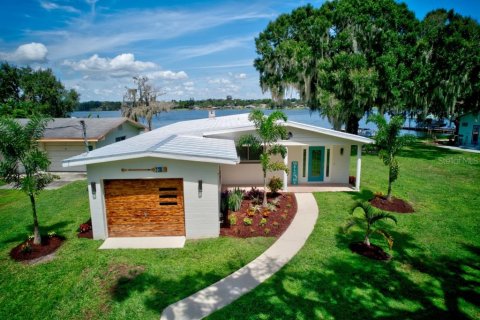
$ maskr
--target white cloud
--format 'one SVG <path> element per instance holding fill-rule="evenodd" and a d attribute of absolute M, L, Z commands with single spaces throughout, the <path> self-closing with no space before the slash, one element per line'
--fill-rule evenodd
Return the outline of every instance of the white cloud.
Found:
<path fill-rule="evenodd" d="M 240 21 L 249 21 L 259 19 L 271 19 L 274 15 L 265 12 L 264 7 L 260 8 L 249 6 L 226 6 L 201 11 L 195 10 L 170 10 L 150 8 L 143 10 L 125 10 L 113 13 L 93 19 L 91 15 L 86 15 L 69 21 L 68 27 L 63 29 L 29 31 L 28 35 L 49 41 L 49 48 L 51 52 L 51 57 L 55 59 L 62 59 L 126 47 L 141 41 L 159 41 L 172 39 Z M 230 39 L 195 48 L 189 53 L 188 48 L 184 48 L 187 56 L 199 56 L 240 46 L 248 41 L 253 42 L 254 35 L 250 35 L 249 39 L 245 38 Z M 60 35 L 55 38 L 50 37 L 53 31 Z"/>
<path fill-rule="evenodd" d="M 186 86 L 194 86 L 194 82 L 192 81 L 188 81 L 190 82 L 184 82 L 183 85 Z"/>
<path fill-rule="evenodd" d="M 235 74 L 234 77 L 236 79 L 246 79 L 247 77 L 248 76 L 244 73 L 239 73 L 241 74 Z"/>
<path fill-rule="evenodd" d="M 53 2 L 44 1 L 40 1 L 40 3 L 41 7 L 48 11 L 55 10 L 60 10 L 72 13 L 80 13 L 80 10 L 77 9 L 71 6 L 61 5 L 58 4 Z"/>
<path fill-rule="evenodd" d="M 150 69 L 155 68 L 156 64 L 152 62 L 147 62 L 136 60 L 134 55 L 130 53 L 124 53 L 112 58 L 106 58 L 100 57 L 96 54 L 87 59 L 83 59 L 78 61 L 64 60 L 63 65 L 71 68 L 76 71 L 87 73 L 106 73 L 113 77 L 126 77 Z"/>
<path fill-rule="evenodd" d="M 208 83 L 213 84 L 230 84 L 231 82 L 230 80 L 223 78 L 215 78 L 217 79 L 212 79 L 208 80 Z"/>
<path fill-rule="evenodd" d="M 20 63 L 43 63 L 47 61 L 48 49 L 42 43 L 38 43 L 32 42 L 32 43 L 20 45 L 13 53 L 0 53 L 0 59 L 3 59 Z"/>
<path fill-rule="evenodd" d="M 149 79 L 156 80 L 154 79 L 174 80 L 178 80 L 187 79 L 188 77 L 187 73 L 183 71 L 175 72 L 168 70 L 164 71 L 157 71 L 149 73 L 146 75 Z"/>

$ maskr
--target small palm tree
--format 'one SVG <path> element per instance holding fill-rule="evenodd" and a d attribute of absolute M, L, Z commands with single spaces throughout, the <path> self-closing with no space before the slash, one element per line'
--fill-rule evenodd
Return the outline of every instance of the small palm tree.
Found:
<path fill-rule="evenodd" d="M 397 223 L 397 219 L 392 215 L 388 213 L 381 211 L 376 210 L 375 208 L 368 203 L 364 202 L 357 202 L 352 208 L 350 213 L 352 217 L 348 219 L 347 223 L 344 228 L 345 233 L 352 227 L 356 225 L 366 230 L 364 242 L 367 246 L 370 246 L 370 236 L 374 233 L 380 234 L 385 238 L 390 249 L 392 249 L 393 243 L 393 237 L 385 230 L 372 227 L 380 220 L 385 220 L 389 219 Z M 354 215 L 358 208 L 363 212 L 361 215 Z"/>
<path fill-rule="evenodd" d="M 376 115 L 372 115 L 368 118 L 368 122 L 372 122 L 376 124 L 378 129 L 374 139 L 379 152 L 379 156 L 385 165 L 389 167 L 388 189 L 387 196 L 387 200 L 390 201 L 392 196 L 392 183 L 397 180 L 399 172 L 399 166 L 396 157 L 402 148 L 412 143 L 416 138 L 412 135 L 406 135 L 400 136 L 400 130 L 402 129 L 404 122 L 404 118 L 401 116 L 393 116 L 388 124 L 383 115 L 377 114 Z"/>
<path fill-rule="evenodd" d="M 43 132 L 49 119 L 33 116 L 25 126 L 23 126 L 12 118 L 0 118 L 0 154 L 4 157 L 0 162 L 0 176 L 5 182 L 14 184 L 15 188 L 20 189 L 28 195 L 32 206 L 34 233 L 34 244 L 41 244 L 41 239 L 37 214 L 35 198 L 46 185 L 53 181 L 54 177 L 50 174 L 45 172 L 50 164 L 46 152 L 42 151 L 37 148 L 37 140 L 43 137 Z"/>
<path fill-rule="evenodd" d="M 285 158 L 287 151 L 286 147 L 276 143 L 280 139 L 284 139 L 288 136 L 285 127 L 279 122 L 283 121 L 287 121 L 287 117 L 282 111 L 274 111 L 269 116 L 265 116 L 261 110 L 254 110 L 249 115 L 249 120 L 254 123 L 256 130 L 256 134 L 248 134 L 241 137 L 238 142 L 239 147 L 247 146 L 254 150 L 261 150 L 260 161 L 263 174 L 264 183 L 263 206 L 267 207 L 267 198 L 266 194 L 267 186 L 267 172 L 272 171 L 279 171 L 279 170 L 288 172 L 287 166 L 282 162 L 276 162 L 271 160 L 271 156 L 279 154 L 284 158 Z"/>

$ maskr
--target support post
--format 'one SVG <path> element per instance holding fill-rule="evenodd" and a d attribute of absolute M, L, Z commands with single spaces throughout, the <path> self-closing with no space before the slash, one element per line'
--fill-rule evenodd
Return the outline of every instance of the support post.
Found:
<path fill-rule="evenodd" d="M 356 171 L 356 175 L 355 188 L 358 192 L 360 190 L 360 186 L 361 168 L 361 161 L 362 149 L 362 145 L 358 145 L 357 148 L 357 156 Z"/>
<path fill-rule="evenodd" d="M 284 171 L 283 174 L 283 191 L 286 192 L 288 191 L 288 176 L 286 171 Z M 288 169 L 288 149 L 287 147 L 287 152 L 284 159 L 284 164 Z"/>

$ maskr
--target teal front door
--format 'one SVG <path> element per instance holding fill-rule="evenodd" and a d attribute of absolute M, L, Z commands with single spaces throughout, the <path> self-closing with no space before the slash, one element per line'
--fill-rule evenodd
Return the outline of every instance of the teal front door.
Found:
<path fill-rule="evenodd" d="M 323 181 L 324 175 L 324 165 L 325 151 L 325 147 L 310 146 L 309 148 L 308 177 L 308 181 Z"/>

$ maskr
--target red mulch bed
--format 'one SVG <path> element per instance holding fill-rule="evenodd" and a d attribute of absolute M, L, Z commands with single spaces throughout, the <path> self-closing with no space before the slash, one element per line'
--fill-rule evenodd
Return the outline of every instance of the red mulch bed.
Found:
<path fill-rule="evenodd" d="M 349 245 L 350 250 L 353 252 L 374 260 L 377 260 L 384 261 L 388 260 L 392 257 L 386 253 L 383 249 L 377 246 L 372 244 L 369 246 L 367 245 L 363 242 L 354 242 Z"/>
<path fill-rule="evenodd" d="M 225 224 L 221 226 L 220 233 L 221 236 L 225 236 L 243 238 L 264 236 L 273 237 L 279 237 L 287 229 L 294 217 L 297 211 L 297 206 L 296 199 L 293 193 L 281 193 L 273 195 L 269 193 L 267 195 L 269 202 L 276 197 L 280 200 L 277 206 L 277 210 L 268 213 L 267 221 L 265 225 L 261 226 L 259 225 L 262 218 L 264 217 L 262 212 L 255 213 L 253 217 L 249 217 L 247 213 L 252 200 L 245 197 L 242 202 L 240 210 L 236 212 L 228 211 L 228 217 L 232 214 L 236 215 L 237 219 L 236 225 L 229 226 L 229 218 Z M 243 219 L 247 217 L 252 219 L 252 224 L 246 226 Z"/>
<path fill-rule="evenodd" d="M 385 197 L 381 196 L 376 196 L 371 200 L 370 201 L 371 205 L 378 208 L 382 210 L 394 212 L 399 213 L 411 213 L 415 212 L 412 206 L 404 200 L 393 197 L 392 197 L 390 201 L 388 201 Z"/>
<path fill-rule="evenodd" d="M 78 238 L 82 238 L 93 239 L 92 223 L 90 218 L 88 221 L 80 225 L 78 234 L 77 235 Z"/>
<path fill-rule="evenodd" d="M 33 244 L 33 240 L 27 240 L 22 243 L 11 250 L 10 254 L 11 258 L 17 261 L 26 261 L 31 260 L 45 256 L 50 254 L 56 251 L 62 244 L 65 238 L 58 236 L 54 236 L 50 237 L 46 236 L 42 236 L 42 244 L 38 245 Z M 22 250 L 22 248 L 28 243 L 31 249 L 28 251 Z"/>

